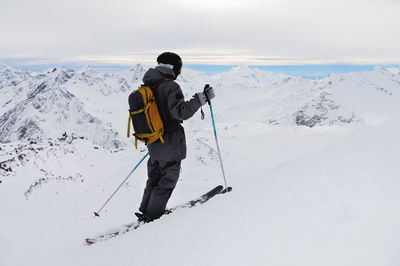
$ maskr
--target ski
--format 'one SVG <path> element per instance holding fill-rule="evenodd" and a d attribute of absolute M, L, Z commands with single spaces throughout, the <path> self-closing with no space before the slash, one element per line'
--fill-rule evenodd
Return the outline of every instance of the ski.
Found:
<path fill-rule="evenodd" d="M 100 241 L 104 241 L 110 238 L 112 238 L 138 228 L 141 225 L 145 223 L 136 221 L 131 223 L 123 225 L 120 228 L 111 230 L 107 232 L 103 233 L 100 234 L 94 237 L 88 238 L 85 239 L 85 243 L 88 245 L 91 245 Z"/>
<path fill-rule="evenodd" d="M 204 203 L 206 202 L 213 197 L 218 194 L 223 190 L 223 186 L 222 185 L 218 185 L 220 186 L 217 186 L 208 192 L 196 199 L 188 201 L 188 202 L 178 205 L 167 211 L 168 214 L 173 212 L 178 209 L 187 208 L 191 208 Z"/>
<path fill-rule="evenodd" d="M 104 241 L 111 238 L 121 235 L 130 231 L 134 231 L 144 224 L 146 223 L 142 221 L 136 221 L 131 223 L 123 225 L 116 229 L 111 230 L 107 232 L 99 234 L 93 237 L 87 238 L 85 240 L 86 245 L 91 245 L 100 241 Z M 224 189 L 222 185 L 219 185 L 214 188 L 208 192 L 197 198 L 176 206 L 168 210 L 166 210 L 166 214 L 169 214 L 177 210 L 177 209 L 190 208 L 200 205 L 206 202 L 213 197 L 218 194 L 227 192 L 228 191 L 232 191 L 230 187 Z"/>

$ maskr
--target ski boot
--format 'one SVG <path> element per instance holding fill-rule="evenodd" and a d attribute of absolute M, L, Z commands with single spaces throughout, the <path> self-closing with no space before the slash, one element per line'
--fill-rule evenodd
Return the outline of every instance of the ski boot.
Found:
<path fill-rule="evenodd" d="M 137 216 L 139 224 L 140 222 L 147 223 L 148 223 L 152 221 L 152 219 L 148 217 L 144 214 L 137 212 L 134 214 Z"/>

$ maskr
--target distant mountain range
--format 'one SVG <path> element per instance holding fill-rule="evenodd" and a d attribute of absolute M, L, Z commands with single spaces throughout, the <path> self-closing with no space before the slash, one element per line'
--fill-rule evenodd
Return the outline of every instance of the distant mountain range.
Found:
<path fill-rule="evenodd" d="M 185 69 L 177 81 L 188 100 L 196 91 L 201 91 L 205 84 L 209 83 L 215 88 L 217 96 L 214 103 L 218 121 L 237 122 L 247 121 L 264 123 L 277 126 L 328 126 L 345 125 L 361 121 L 375 123 L 390 118 L 394 118 L 399 114 L 400 90 L 400 69 L 385 69 L 378 67 L 371 71 L 338 75 L 333 74 L 321 79 L 312 80 L 297 76 L 289 76 L 241 66 L 224 73 L 211 76 L 199 71 Z M 4 143 L 22 140 L 32 140 L 52 138 L 59 138 L 65 133 L 79 137 L 83 137 L 95 143 L 111 149 L 123 147 L 127 144 L 125 134 L 128 112 L 127 99 L 130 93 L 141 84 L 141 79 L 147 68 L 139 63 L 130 69 L 118 72 L 100 72 L 86 67 L 77 71 L 66 68 L 54 68 L 40 73 L 17 70 L 0 63 L 0 142 Z M 194 123 L 189 121 L 188 128 L 194 127 Z"/>

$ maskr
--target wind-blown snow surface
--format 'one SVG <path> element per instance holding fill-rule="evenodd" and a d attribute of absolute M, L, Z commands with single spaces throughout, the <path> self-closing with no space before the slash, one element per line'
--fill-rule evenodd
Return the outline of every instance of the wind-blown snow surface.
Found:
<path fill-rule="evenodd" d="M 400 198 L 400 139 L 400 75 L 398 70 L 377 68 L 369 72 L 334 75 L 318 80 L 310 80 L 240 67 L 211 78 L 200 72 L 186 70 L 178 80 L 187 99 L 207 83 L 213 84 L 217 95 L 213 103 L 219 140 L 229 185 L 233 186 L 233 192 L 219 196 L 196 208 L 179 211 L 129 233 L 89 247 L 84 245 L 83 239 L 132 221 L 140 201 L 146 178 L 146 164 L 141 165 L 96 219 L 93 215 L 146 152 L 143 145 L 137 152 L 125 138 L 128 95 L 139 83 L 146 67 L 138 65 L 130 70 L 118 73 L 102 73 L 86 68 L 79 71 L 55 69 L 42 73 L 22 72 L 3 65 L 0 69 L 0 164 L 0 265 L 289 265 L 400 265 L 400 212 L 398 205 Z M 183 161 L 181 177 L 168 205 L 173 206 L 202 194 L 222 181 L 208 107 L 204 106 L 206 118 L 203 122 L 198 114 L 184 124 L 188 141 L 188 158 Z M 72 133 L 76 138 L 70 144 Z"/>

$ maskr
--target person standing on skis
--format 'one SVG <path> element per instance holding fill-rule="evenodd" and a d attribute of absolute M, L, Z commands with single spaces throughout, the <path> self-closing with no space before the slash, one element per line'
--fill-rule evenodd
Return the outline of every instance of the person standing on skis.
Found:
<path fill-rule="evenodd" d="M 185 101 L 181 88 L 175 80 L 180 75 L 182 67 L 182 60 L 177 54 L 170 52 L 161 53 L 157 58 L 158 65 L 154 68 L 150 68 L 144 75 L 143 79 L 144 85 L 153 87 L 156 97 L 156 101 L 159 112 L 164 125 L 164 144 L 159 140 L 147 145 L 150 157 L 147 164 L 148 177 L 139 210 L 142 214 L 136 213 L 140 220 L 147 222 L 157 219 L 163 215 L 168 201 L 177 183 L 179 177 L 181 166 L 181 161 L 186 158 L 186 142 L 184 129 L 182 126 L 182 121 L 191 118 L 206 101 L 215 97 L 214 91 L 212 87 L 208 87 L 202 92 L 196 93 L 190 100 Z M 167 81 L 161 82 L 166 79 Z"/>

